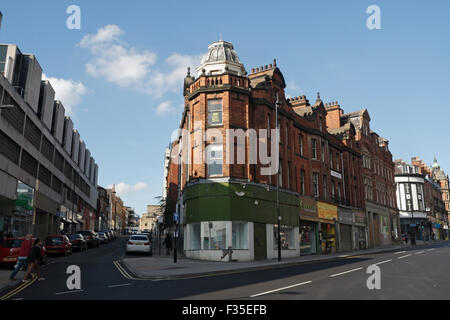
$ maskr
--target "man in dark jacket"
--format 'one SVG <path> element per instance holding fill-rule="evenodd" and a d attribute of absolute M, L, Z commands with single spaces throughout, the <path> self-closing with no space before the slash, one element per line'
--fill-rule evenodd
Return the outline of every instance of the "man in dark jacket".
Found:
<path fill-rule="evenodd" d="M 22 282 L 26 282 L 30 280 L 26 280 L 34 268 L 35 269 L 39 281 L 45 280 L 45 278 L 41 277 L 38 266 L 38 263 L 41 257 L 41 249 L 40 245 L 41 243 L 39 239 L 36 239 L 28 257 L 28 261 L 29 265 L 28 270 L 23 279 Z"/>
<path fill-rule="evenodd" d="M 10 276 L 10 280 L 14 280 L 16 275 L 22 268 L 23 267 L 27 268 L 27 260 L 31 250 L 32 246 L 32 236 L 31 234 L 27 234 L 25 240 L 22 241 L 17 263 L 14 270 Z"/>
<path fill-rule="evenodd" d="M 170 255 L 172 247 L 172 240 L 169 234 L 168 233 L 164 241 L 163 240 L 163 245 L 164 243 L 166 247 L 166 251 L 167 255 Z"/>

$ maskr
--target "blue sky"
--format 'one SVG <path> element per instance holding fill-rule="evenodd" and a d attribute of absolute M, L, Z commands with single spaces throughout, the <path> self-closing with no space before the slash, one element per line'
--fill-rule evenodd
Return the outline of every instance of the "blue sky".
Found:
<path fill-rule="evenodd" d="M 164 148 L 168 145 L 171 132 L 178 127 L 182 110 L 182 79 L 188 63 L 194 69 L 210 43 L 220 38 L 232 42 L 246 69 L 268 64 L 275 58 L 286 79 L 288 96 L 306 95 L 313 102 L 318 91 L 325 102 L 338 100 L 345 113 L 367 108 L 370 112 L 372 129 L 389 140 L 392 156 L 409 161 L 412 156 L 418 156 L 430 164 L 435 154 L 444 170 L 450 171 L 450 155 L 447 130 L 450 117 L 450 18 L 450 1 L 435 1 L 430 5 L 417 1 L 255 1 L 64 1 L 60 0 L 10 2 L 2 3 L 0 9 L 4 15 L 0 43 L 17 43 L 23 52 L 35 54 L 46 75 L 60 90 L 61 99 L 74 120 L 75 126 L 99 165 L 99 185 L 121 184 L 122 198 L 140 214 L 144 212 L 146 204 L 154 204 L 162 192 Z M 81 8 L 81 30 L 70 30 L 66 27 L 67 7 L 73 4 Z M 381 10 L 381 30 L 368 30 L 366 8 L 377 4 Z M 132 60 L 121 60 L 121 53 L 131 54 Z"/>

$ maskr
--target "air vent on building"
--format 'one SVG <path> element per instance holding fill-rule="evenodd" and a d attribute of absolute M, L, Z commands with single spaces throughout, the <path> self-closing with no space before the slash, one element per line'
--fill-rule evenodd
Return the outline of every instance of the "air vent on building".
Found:
<path fill-rule="evenodd" d="M 54 148 L 50 141 L 44 136 L 43 136 L 41 148 L 41 152 L 49 161 L 53 163 L 53 160 Z"/>
<path fill-rule="evenodd" d="M 27 118 L 27 120 L 25 126 L 25 131 L 24 135 L 29 142 L 38 150 L 40 150 L 40 146 L 42 133 L 41 132 L 37 126 L 32 122 L 30 118 Z"/>
<path fill-rule="evenodd" d="M 7 158 L 16 164 L 19 165 L 20 155 L 20 146 L 17 144 L 4 133 L 0 130 L 0 153 L 4 155 Z"/>
<path fill-rule="evenodd" d="M 38 179 L 45 184 L 50 187 L 51 185 L 51 172 L 43 166 L 41 164 L 39 167 L 39 172 Z"/>
<path fill-rule="evenodd" d="M 5 92 L 3 101 L 3 105 L 12 105 L 15 107 L 2 109 L 1 114 L 2 117 L 7 121 L 18 131 L 22 134 L 23 132 L 25 113 L 12 99 L 6 91 L 3 92 Z"/>
<path fill-rule="evenodd" d="M 22 155 L 20 167 L 34 177 L 37 177 L 38 169 L 38 161 L 34 158 L 27 152 L 24 150 L 22 150 Z"/>

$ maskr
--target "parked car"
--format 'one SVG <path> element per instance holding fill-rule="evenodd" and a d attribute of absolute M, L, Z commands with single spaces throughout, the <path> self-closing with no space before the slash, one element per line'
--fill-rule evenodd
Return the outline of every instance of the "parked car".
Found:
<path fill-rule="evenodd" d="M 113 237 L 112 234 L 108 231 L 110 230 L 103 230 L 100 232 L 104 232 L 107 236 L 109 240 L 110 241 L 114 240 L 113 239 Z"/>
<path fill-rule="evenodd" d="M 113 235 L 115 234 L 111 231 L 113 230 L 107 230 L 106 232 L 108 233 L 110 240 L 114 240 L 117 238 Z"/>
<path fill-rule="evenodd" d="M 109 241 L 107 234 L 103 232 L 98 232 L 99 240 L 100 238 L 100 243 L 108 243 Z"/>
<path fill-rule="evenodd" d="M 111 233 L 113 237 L 113 239 L 117 239 L 117 233 L 113 230 L 109 230 Z"/>
<path fill-rule="evenodd" d="M 128 254 L 132 252 L 142 252 L 146 253 L 151 254 L 151 249 L 149 237 L 147 235 L 143 235 L 139 234 L 141 235 L 131 235 L 127 242 L 126 250 L 126 254 Z"/>
<path fill-rule="evenodd" d="M 97 236 L 95 235 L 93 231 L 87 230 L 83 230 L 81 231 L 77 231 L 76 233 L 83 235 L 83 236 L 87 242 L 88 247 L 90 248 L 97 247 L 99 244 L 99 240 Z"/>
<path fill-rule="evenodd" d="M 69 239 L 66 235 L 51 235 L 46 238 L 44 247 L 46 250 L 48 254 L 62 254 L 66 255 L 68 254 L 72 254 L 72 244 Z"/>
<path fill-rule="evenodd" d="M 97 232 L 94 231 L 93 233 L 95 241 L 99 244 L 98 245 L 100 244 L 100 238 Z"/>
<path fill-rule="evenodd" d="M 79 250 L 80 252 L 84 250 L 86 251 L 88 247 L 87 242 L 84 238 L 83 235 L 75 233 L 76 234 L 69 234 L 68 237 L 70 241 L 72 244 L 72 248 L 75 249 Z"/>
<path fill-rule="evenodd" d="M 25 239 L 24 237 L 20 238 L 9 238 L 4 240 L 0 245 L 0 264 L 4 264 L 6 265 L 13 266 L 17 263 L 20 250 L 22 243 Z M 45 248 L 41 246 L 41 258 L 38 264 L 42 265 L 47 263 L 47 256 Z M 33 242 L 36 239 L 32 239 Z"/>

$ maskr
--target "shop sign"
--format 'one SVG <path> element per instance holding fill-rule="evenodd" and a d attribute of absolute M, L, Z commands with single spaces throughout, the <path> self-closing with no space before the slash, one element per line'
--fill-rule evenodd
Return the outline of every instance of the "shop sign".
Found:
<path fill-rule="evenodd" d="M 32 211 L 33 209 L 34 189 L 23 183 L 19 181 L 18 180 L 17 193 L 17 197 L 15 201 L 16 210 L 23 211 Z M 33 212 L 26 212 L 31 214 Z"/>
<path fill-rule="evenodd" d="M 354 213 L 355 223 L 362 224 L 366 225 L 366 216 L 365 212 L 363 212 L 355 211 Z"/>
<path fill-rule="evenodd" d="M 337 206 L 322 202 L 318 201 L 317 203 L 318 213 L 319 218 L 330 220 L 336 219 L 337 221 L 338 215 L 338 211 Z"/>
<path fill-rule="evenodd" d="M 339 209 L 338 211 L 339 221 L 342 223 L 349 224 L 353 224 L 354 219 L 353 218 L 353 213 L 350 211 L 346 211 Z"/>
<path fill-rule="evenodd" d="M 441 228 L 441 224 L 437 223 L 436 224 L 435 222 L 434 227 L 438 229 Z"/>
<path fill-rule="evenodd" d="M 300 215 L 308 216 L 313 217 L 317 217 L 317 203 L 314 199 L 306 197 L 300 197 L 300 205 L 299 203 L 300 209 Z"/>
<path fill-rule="evenodd" d="M 331 170 L 331 176 L 336 177 L 334 178 L 342 179 L 342 177 L 341 173 L 337 172 L 333 170 Z"/>

